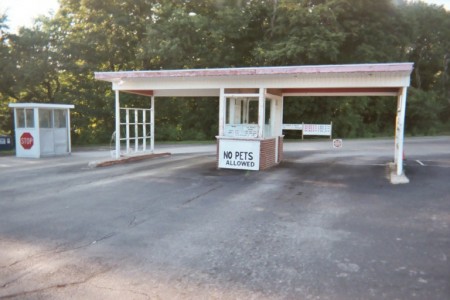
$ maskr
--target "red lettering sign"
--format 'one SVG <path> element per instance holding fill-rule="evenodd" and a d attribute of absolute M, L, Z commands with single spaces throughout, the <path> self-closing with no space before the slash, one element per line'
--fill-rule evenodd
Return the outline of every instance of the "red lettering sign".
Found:
<path fill-rule="evenodd" d="M 20 138 L 20 145 L 26 150 L 28 150 L 32 148 L 34 144 L 34 140 L 32 135 L 30 133 L 26 132 L 22 134 Z"/>

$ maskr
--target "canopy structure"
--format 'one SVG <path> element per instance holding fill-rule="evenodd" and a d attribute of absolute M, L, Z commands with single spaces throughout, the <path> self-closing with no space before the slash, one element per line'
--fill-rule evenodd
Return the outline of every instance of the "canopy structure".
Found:
<path fill-rule="evenodd" d="M 396 96 L 398 101 L 397 109 L 395 145 L 395 153 L 396 175 L 403 175 L 402 159 L 407 88 L 410 84 L 410 76 L 413 69 L 413 63 L 385 63 L 383 64 L 359 64 L 337 65 L 301 66 L 200 69 L 142 71 L 100 72 L 95 73 L 95 79 L 112 83 L 112 88 L 116 93 L 116 115 L 119 116 L 119 92 L 133 93 L 152 97 L 152 109 L 155 97 L 219 97 L 219 126 L 218 139 L 226 137 L 227 124 L 241 124 L 250 121 L 244 117 L 231 120 L 236 114 L 245 115 L 245 109 L 253 100 L 258 102 L 257 134 L 251 138 L 262 139 L 282 136 L 282 122 L 283 98 L 289 96 Z M 266 110 L 266 100 L 271 109 L 270 118 L 264 115 Z M 116 117 L 116 130 L 121 125 Z M 275 164 L 279 162 L 279 156 L 276 152 Z M 270 131 L 263 129 L 271 124 Z M 116 147 L 120 147 L 116 139 Z M 120 134 L 118 129 L 115 134 Z M 120 149 L 116 149 L 116 155 Z"/>

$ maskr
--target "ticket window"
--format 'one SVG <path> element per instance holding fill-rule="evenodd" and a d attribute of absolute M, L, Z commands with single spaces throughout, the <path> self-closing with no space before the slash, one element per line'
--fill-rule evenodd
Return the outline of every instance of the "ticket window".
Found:
<path fill-rule="evenodd" d="M 258 98 L 246 98 L 242 99 L 236 98 L 227 98 L 226 107 L 226 125 L 225 136 L 239 136 L 243 137 L 247 135 L 246 132 L 251 134 L 247 137 L 256 137 L 252 133 L 258 131 L 258 119 L 259 105 Z M 265 107 L 263 137 L 271 137 L 273 132 L 273 114 L 275 102 L 271 100 L 265 100 Z M 240 132 L 238 131 L 245 131 L 245 132 Z"/>

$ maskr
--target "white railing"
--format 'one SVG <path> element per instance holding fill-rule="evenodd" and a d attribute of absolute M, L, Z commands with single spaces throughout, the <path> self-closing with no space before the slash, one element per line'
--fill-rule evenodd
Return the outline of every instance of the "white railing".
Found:
<path fill-rule="evenodd" d="M 126 153 L 128 154 L 132 152 L 140 152 L 149 150 L 153 151 L 152 147 L 153 143 L 152 129 L 153 125 L 151 122 L 151 115 L 152 109 L 134 108 L 120 108 L 121 112 L 121 118 L 123 113 L 125 114 L 124 119 L 125 122 L 120 122 L 121 130 L 125 132 L 125 136 L 120 138 L 120 141 L 124 141 L 126 145 Z"/>

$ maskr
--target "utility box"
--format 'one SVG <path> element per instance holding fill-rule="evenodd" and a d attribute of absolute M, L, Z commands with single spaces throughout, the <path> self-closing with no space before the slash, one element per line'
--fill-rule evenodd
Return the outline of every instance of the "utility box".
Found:
<path fill-rule="evenodd" d="M 12 150 L 13 148 L 13 144 L 11 136 L 5 135 L 0 135 L 0 151 L 5 151 Z"/>
<path fill-rule="evenodd" d="M 74 105 L 56 104 L 28 103 L 10 103 L 9 107 L 14 109 L 16 157 L 21 157 L 38 158 L 46 156 L 66 155 L 71 153 L 70 118 L 70 109 L 74 109 Z"/>

